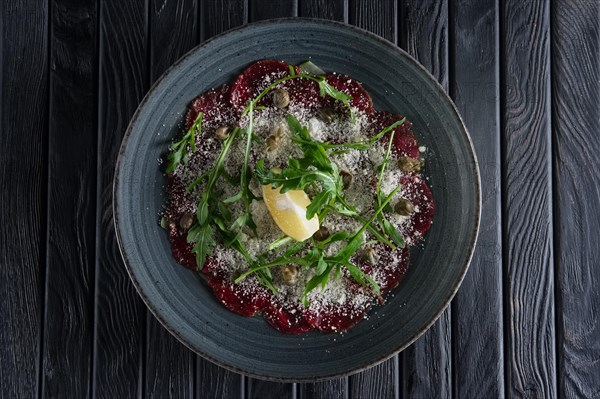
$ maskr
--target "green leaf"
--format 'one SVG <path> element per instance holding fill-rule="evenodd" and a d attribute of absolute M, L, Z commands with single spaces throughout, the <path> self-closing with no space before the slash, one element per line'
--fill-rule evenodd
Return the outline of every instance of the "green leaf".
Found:
<path fill-rule="evenodd" d="M 326 270 L 322 274 L 313 276 L 307 283 L 304 291 L 301 298 L 302 301 L 305 306 L 308 306 L 308 302 L 307 297 L 308 293 L 320 285 L 323 287 L 327 283 L 330 271 L 333 266 L 329 265 Z"/>
<path fill-rule="evenodd" d="M 405 244 L 404 239 L 402 235 L 387 219 L 383 218 L 382 221 L 382 227 L 385 234 L 389 236 L 392 240 L 398 247 L 403 248 Z"/>
<path fill-rule="evenodd" d="M 216 243 L 214 239 L 212 229 L 208 226 L 201 226 L 197 225 L 188 232 L 187 241 L 194 244 L 192 252 L 196 255 L 196 263 L 198 267 L 198 270 L 202 270 L 208 256 L 211 252 Z"/>
<path fill-rule="evenodd" d="M 204 226 L 207 222 L 209 213 L 208 198 L 204 199 L 204 197 L 208 197 L 208 195 L 203 195 L 203 199 L 199 204 L 198 208 L 196 212 L 196 216 L 199 224 Z"/>
<path fill-rule="evenodd" d="M 326 271 L 328 264 L 324 259 L 322 255 L 318 260 L 316 269 L 315 273 L 318 275 L 322 274 Z"/>
<path fill-rule="evenodd" d="M 368 282 L 372 287 L 377 295 L 381 295 L 380 288 L 376 282 L 367 274 L 365 273 L 358 267 L 351 262 L 348 261 L 343 264 L 355 280 L 364 286 Z"/>

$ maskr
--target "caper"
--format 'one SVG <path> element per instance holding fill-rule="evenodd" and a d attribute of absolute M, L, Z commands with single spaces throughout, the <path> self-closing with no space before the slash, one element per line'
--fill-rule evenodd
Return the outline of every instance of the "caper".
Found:
<path fill-rule="evenodd" d="M 378 261 L 379 257 L 376 252 L 372 247 L 366 247 L 361 253 L 361 257 L 363 260 L 371 265 L 375 265 Z"/>
<path fill-rule="evenodd" d="M 278 108 L 285 108 L 289 105 L 290 101 L 290 97 L 289 92 L 283 89 L 275 89 L 272 93 L 272 97 L 273 105 Z"/>
<path fill-rule="evenodd" d="M 186 213 L 180 218 L 179 223 L 179 225 L 182 230 L 185 231 L 189 230 L 192 225 L 194 221 L 194 215 L 191 213 Z"/>
<path fill-rule="evenodd" d="M 329 229 L 325 226 L 320 226 L 319 230 L 316 231 L 313 236 L 317 241 L 323 241 L 327 239 L 330 235 L 330 233 Z"/>
<path fill-rule="evenodd" d="M 342 178 L 344 189 L 348 189 L 351 185 L 353 180 L 353 176 L 351 172 L 347 170 L 342 169 L 339 173 Z"/>
<path fill-rule="evenodd" d="M 335 117 L 336 113 L 335 110 L 330 107 L 322 107 L 318 112 L 318 116 L 322 121 L 327 123 L 331 123 Z"/>
<path fill-rule="evenodd" d="M 407 216 L 413 213 L 414 213 L 415 209 L 414 205 L 410 200 L 403 198 L 401 198 L 396 204 L 394 208 L 395 212 L 403 216 Z"/>
<path fill-rule="evenodd" d="M 399 168 L 404 172 L 416 172 L 420 171 L 422 164 L 420 161 L 410 157 L 404 156 L 398 160 L 398 162 Z"/>
<path fill-rule="evenodd" d="M 223 140 L 227 139 L 229 135 L 230 129 L 231 128 L 227 126 L 223 126 L 218 128 L 217 128 L 215 132 L 215 135 L 218 139 Z"/>
<path fill-rule="evenodd" d="M 282 276 L 285 284 L 291 286 L 296 284 L 298 280 L 298 269 L 296 266 L 292 265 L 286 265 L 281 268 L 281 270 Z"/>
<path fill-rule="evenodd" d="M 266 151 L 270 152 L 274 150 L 279 147 L 280 140 L 280 136 L 272 135 L 268 137 L 267 138 L 265 142 L 266 144 Z"/>

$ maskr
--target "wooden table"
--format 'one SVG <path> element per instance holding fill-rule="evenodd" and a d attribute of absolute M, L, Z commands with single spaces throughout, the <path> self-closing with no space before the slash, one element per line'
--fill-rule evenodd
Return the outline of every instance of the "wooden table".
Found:
<path fill-rule="evenodd" d="M 484 398 L 507 397 L 546 398 L 600 398 L 600 17 L 600 0 L 400 0 L 396 2 L 365 0 L 203 0 L 2 0 L 0 178 L 0 288 L 0 390 L 2 398 L 64 397 L 241 398 Z M 372 31 L 403 47 L 428 68 L 453 97 L 472 135 L 479 159 L 483 186 L 483 213 L 478 245 L 471 267 L 453 304 L 424 336 L 398 356 L 363 373 L 317 384 L 281 384 L 252 379 L 224 370 L 193 354 L 166 332 L 146 309 L 129 280 L 118 251 L 112 219 L 112 179 L 119 145 L 129 120 L 148 88 L 176 59 L 203 40 L 247 22 L 282 16 L 320 17 L 344 21 Z"/>

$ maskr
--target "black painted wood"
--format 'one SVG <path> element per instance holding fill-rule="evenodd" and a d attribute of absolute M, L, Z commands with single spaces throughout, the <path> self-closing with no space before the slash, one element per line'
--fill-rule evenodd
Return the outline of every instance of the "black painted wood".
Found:
<path fill-rule="evenodd" d="M 0 117 L 0 148 L 2 152 L 0 166 L 0 220 L 3 226 L 0 230 L 0 290 L 2 297 L 0 304 L 0 393 L 3 398 L 35 397 L 38 393 L 40 346 L 42 334 L 41 316 L 43 307 L 43 288 L 45 264 L 47 169 L 48 69 L 48 4 L 34 1 L 1 1 L 0 72 L 0 82 L 2 90 Z"/>
<path fill-rule="evenodd" d="M 146 309 L 129 278 L 122 262 L 115 235 L 112 210 L 112 184 L 115 164 L 121 140 L 131 117 L 148 88 L 149 79 L 148 56 L 148 3 L 142 0 L 124 2 L 102 1 L 100 9 L 99 66 L 99 92 L 98 125 L 99 144 L 96 269 L 96 282 L 95 299 L 96 303 L 93 390 L 93 397 L 107 398 L 144 397 L 144 374 Z"/>
<path fill-rule="evenodd" d="M 598 173 L 600 145 L 598 134 L 600 128 L 600 1 L 580 1 L 554 0 L 552 7 L 552 81 L 553 119 L 554 211 L 554 221 L 557 297 L 557 319 L 558 395 L 569 398 L 574 397 L 596 398 L 600 396 L 600 322 L 597 316 L 600 312 L 600 262 L 600 248 L 598 244 L 600 209 L 598 205 L 600 181 Z"/>
<path fill-rule="evenodd" d="M 468 398 L 499 397 L 504 396 L 502 293 L 502 255 L 500 178 L 501 172 L 500 149 L 500 117 L 497 105 L 499 100 L 499 58 L 497 52 L 499 21 L 499 12 L 495 0 L 478 1 L 462 0 L 450 2 L 450 91 L 471 135 L 479 160 L 482 188 L 482 220 L 477 245 L 470 268 L 452 305 L 452 323 L 454 390 L 456 396 Z"/>
<path fill-rule="evenodd" d="M 508 338 L 506 342 L 506 394 L 521 397 L 556 397 L 556 369 L 554 319 L 554 272 L 552 240 L 551 131 L 550 85 L 550 7 L 548 2 L 526 2 L 510 0 L 502 5 L 502 35 L 501 39 L 503 90 L 502 102 L 503 114 L 503 212 L 505 329 Z"/>
<path fill-rule="evenodd" d="M 50 59 L 49 134 L 48 233 L 47 252 L 46 289 L 41 390 L 43 397 L 85 397 L 89 394 L 92 363 L 94 275 L 95 257 L 97 132 L 96 127 L 97 105 L 96 101 L 97 57 L 97 1 L 54 0 L 50 5 Z"/>
<path fill-rule="evenodd" d="M 249 18 L 250 22 L 268 19 L 276 18 L 298 16 L 298 0 L 248 0 L 249 6 Z"/>
<path fill-rule="evenodd" d="M 147 310 L 146 340 L 145 385 L 144 390 L 146 397 L 159 399 L 166 398 L 194 398 L 195 366 L 195 355 L 190 351 L 165 329 L 151 313 Z M 150 81 L 154 82 L 163 72 L 183 55 L 197 44 L 199 34 L 197 8 L 195 2 L 191 0 L 151 0 L 149 4 L 149 27 L 150 45 L 149 50 L 150 58 L 149 65 Z"/>
<path fill-rule="evenodd" d="M 449 307 L 431 328 L 411 346 L 403 352 L 403 396 L 409 398 L 437 397 L 442 398 L 450 397 L 452 392 L 451 311 Z M 446 90 L 448 89 L 448 1 L 431 0 L 418 2 L 405 1 L 400 10 L 401 20 L 400 43 L 404 48 L 430 71 Z"/>
<path fill-rule="evenodd" d="M 298 16 L 302 17 L 319 18 L 348 22 L 348 0 L 300 0 L 299 7 Z"/>

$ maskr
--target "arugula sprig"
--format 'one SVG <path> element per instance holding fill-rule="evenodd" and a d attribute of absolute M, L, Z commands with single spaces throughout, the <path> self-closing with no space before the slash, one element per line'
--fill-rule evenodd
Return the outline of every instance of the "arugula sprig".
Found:
<path fill-rule="evenodd" d="M 167 157 L 169 163 L 166 169 L 166 173 L 172 173 L 182 162 L 186 165 L 189 160 L 190 153 L 196 151 L 195 137 L 196 133 L 201 134 L 203 114 L 201 111 L 197 116 L 192 125 L 180 140 L 174 143 L 169 146 L 170 151 Z"/>

